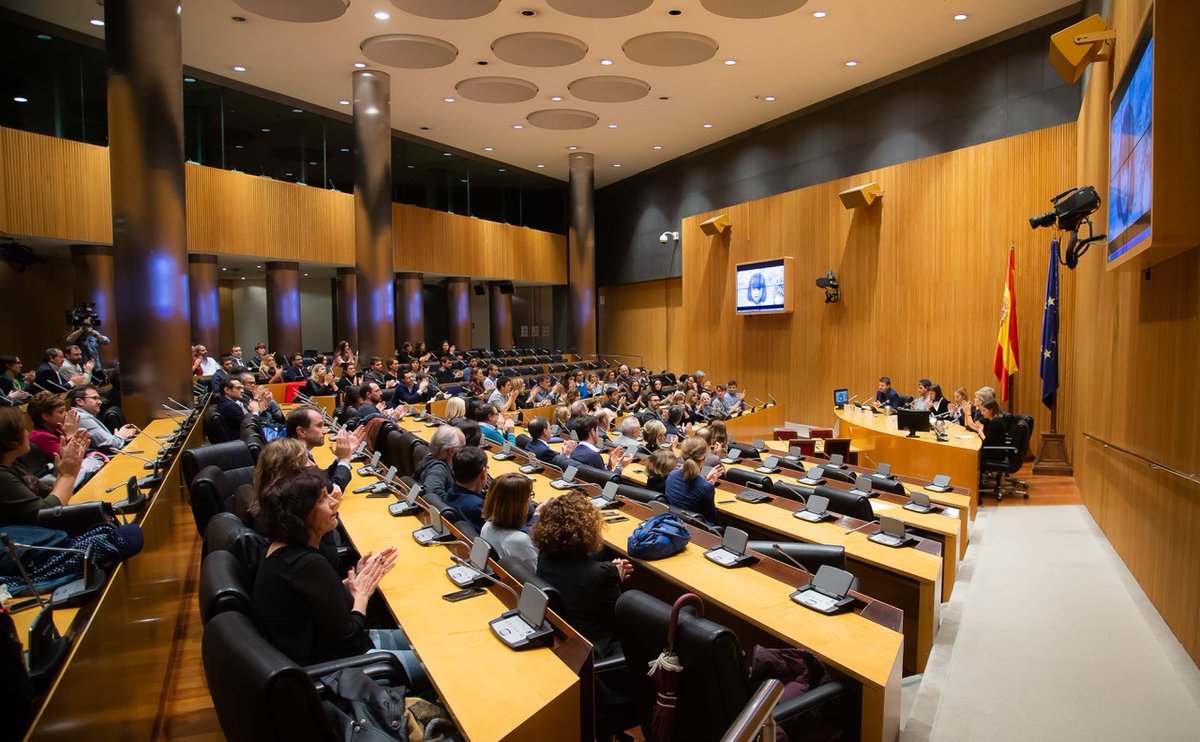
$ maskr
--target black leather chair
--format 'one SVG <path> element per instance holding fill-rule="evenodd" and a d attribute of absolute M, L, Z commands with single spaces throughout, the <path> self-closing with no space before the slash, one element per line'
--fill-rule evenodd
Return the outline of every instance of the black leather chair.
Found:
<path fill-rule="evenodd" d="M 824 472 L 824 477 L 827 479 L 853 484 L 857 481 L 858 473 L 844 468 L 837 469 L 829 467 L 822 467 Z"/>
<path fill-rule="evenodd" d="M 674 649 L 682 666 L 674 719 L 674 739 L 701 742 L 720 739 L 757 690 L 750 685 L 747 660 L 735 635 L 730 629 L 685 611 L 679 614 Z M 666 648 L 671 606 L 641 591 L 629 590 L 618 599 L 615 611 L 618 637 L 622 646 L 634 698 L 643 730 L 648 730 L 658 695 L 653 679 L 647 676 L 644 668 Z M 778 724 L 788 724 L 790 732 L 803 725 L 803 716 L 819 709 L 835 713 L 843 709 L 833 708 L 849 701 L 846 685 L 839 681 L 832 681 L 777 705 L 772 716 Z"/>
<path fill-rule="evenodd" d="M 202 624 L 207 624 L 212 617 L 228 611 L 235 611 L 253 618 L 253 607 L 250 586 L 245 568 L 232 553 L 225 551 L 213 551 L 203 558 L 200 569 L 200 574 L 197 588 L 200 613 Z"/>
<path fill-rule="evenodd" d="M 759 461 L 761 457 L 761 452 L 751 444 L 735 442 L 729 442 L 729 450 L 738 450 L 741 454 L 741 459 Z"/>
<path fill-rule="evenodd" d="M 204 551 L 205 555 L 220 551 L 229 552 L 242 566 L 245 571 L 247 584 L 251 584 L 258 568 L 264 558 L 270 542 L 267 537 L 257 532 L 232 513 L 221 513 L 210 519 L 204 533 Z"/>
<path fill-rule="evenodd" d="M 458 519 L 453 522 L 454 527 L 460 532 L 466 541 L 471 542 L 480 535 L 473 525 L 469 521 L 462 519 Z M 453 518 L 459 518 L 456 510 L 453 515 Z"/>
<path fill-rule="evenodd" d="M 416 468 L 429 452 L 429 448 L 425 441 L 414 435 L 411 444 L 411 452 L 412 470 L 406 476 L 410 476 L 414 473 Z"/>
<path fill-rule="evenodd" d="M 815 544 L 773 540 L 752 540 L 748 542 L 747 548 L 789 564 L 773 547 L 777 545 L 787 556 L 803 565 L 809 572 L 814 573 L 822 566 L 827 564 L 845 570 L 845 547 L 838 545 Z"/>
<path fill-rule="evenodd" d="M 1008 442 L 1005 446 L 982 446 L 980 454 L 980 482 L 978 490 L 978 499 L 981 504 L 985 490 L 990 491 L 998 502 L 1002 500 L 1005 494 L 1022 494 L 1024 498 L 1028 498 L 1027 484 L 1010 476 L 1022 468 L 1027 453 L 1033 418 L 1025 415 L 1009 415 Z"/>
<path fill-rule="evenodd" d="M 253 481 L 253 467 L 246 467 L 225 471 L 214 465 L 210 465 L 201 470 L 192 479 L 188 487 L 189 503 L 198 532 L 204 534 L 210 519 L 219 513 L 232 512 L 235 506 L 235 492 L 238 486 Z"/>
<path fill-rule="evenodd" d="M 126 419 L 120 407 L 115 405 L 110 405 L 100 412 L 100 421 L 110 430 L 114 432 L 126 424 Z"/>
<path fill-rule="evenodd" d="M 371 677 L 386 684 L 405 684 L 405 675 L 398 659 L 387 653 L 372 653 L 304 668 L 296 664 L 269 644 L 258 631 L 252 619 L 236 611 L 227 611 L 212 617 L 204 628 L 202 655 L 210 693 L 223 732 L 228 742 L 260 742 L 264 740 L 295 742 L 333 742 L 339 738 L 331 730 L 321 703 L 320 678 L 344 668 L 358 667 Z"/>
<path fill-rule="evenodd" d="M 724 480 L 734 484 L 770 493 L 773 483 L 769 475 L 764 474 L 747 469 L 735 468 L 730 468 L 725 470 L 723 477 Z"/>
<path fill-rule="evenodd" d="M 203 416 L 202 423 L 204 434 L 210 444 L 217 444 L 226 442 L 230 440 L 229 435 L 225 428 L 224 423 L 219 414 L 214 408 L 210 407 L 206 411 Z"/>
<path fill-rule="evenodd" d="M 440 514 L 444 522 L 453 523 L 460 518 L 457 510 L 450 506 L 439 496 L 427 491 L 423 491 L 421 496 L 425 501 L 428 507 L 437 510 Z"/>
<path fill-rule="evenodd" d="M 212 444 L 186 450 L 182 455 L 182 462 L 184 481 L 189 484 L 200 470 L 210 465 L 215 466 L 224 471 L 241 468 L 254 466 L 255 462 L 247 446 L 240 440 L 216 444 Z"/>
<path fill-rule="evenodd" d="M 870 475 L 873 490 L 885 492 L 898 495 L 907 496 L 906 490 L 902 482 L 897 479 L 892 479 L 875 474 Z"/>
<path fill-rule="evenodd" d="M 618 495 L 643 504 L 656 500 L 667 502 L 664 494 L 650 489 L 627 483 L 619 483 L 617 490 Z"/>
<path fill-rule="evenodd" d="M 573 463 L 577 468 L 576 478 L 585 482 L 603 487 L 608 482 L 613 480 L 616 476 L 612 471 L 574 462 Z"/>
<path fill-rule="evenodd" d="M 780 480 L 774 482 L 772 486 L 772 493 L 782 498 L 795 501 L 798 503 L 805 503 L 813 490 L 787 481 Z"/>
<path fill-rule="evenodd" d="M 415 435 L 406 430 L 401 432 L 398 452 L 399 458 L 399 463 L 397 464 L 398 474 L 404 476 L 411 476 L 415 469 L 415 463 L 412 457 L 412 452 L 413 444 L 418 440 Z"/>
<path fill-rule="evenodd" d="M 530 569 L 523 563 L 510 557 L 505 557 L 497 560 L 501 568 L 516 580 L 519 584 L 532 583 L 547 595 L 549 609 L 562 616 L 564 607 L 564 600 L 560 592 L 548 582 L 538 576 L 535 571 Z"/>
<path fill-rule="evenodd" d="M 819 485 L 814 489 L 814 493 L 829 498 L 828 510 L 835 513 L 865 521 L 870 521 L 875 519 L 869 498 L 865 495 L 854 494 L 847 491 L 824 485 Z"/>
<path fill-rule="evenodd" d="M 112 507 L 109 503 L 102 501 L 92 501 L 58 506 L 37 510 L 36 525 L 65 532 L 71 537 L 100 525 L 119 525 Z"/>

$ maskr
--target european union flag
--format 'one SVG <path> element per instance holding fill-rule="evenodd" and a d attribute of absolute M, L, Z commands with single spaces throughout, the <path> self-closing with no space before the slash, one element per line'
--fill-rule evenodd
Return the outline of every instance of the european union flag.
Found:
<path fill-rule="evenodd" d="M 1058 240 L 1052 240 L 1050 246 L 1050 256 L 1047 277 L 1041 346 L 1040 375 L 1042 382 L 1042 400 L 1044 405 L 1053 408 L 1059 383 L 1059 350 L 1057 345 L 1059 330 L 1059 279 L 1060 247 Z"/>

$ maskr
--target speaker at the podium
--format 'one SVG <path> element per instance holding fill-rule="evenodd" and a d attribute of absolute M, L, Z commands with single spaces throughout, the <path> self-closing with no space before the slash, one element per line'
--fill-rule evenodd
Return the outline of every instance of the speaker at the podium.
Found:
<path fill-rule="evenodd" d="M 1050 41 L 1049 55 L 1052 66 L 1067 83 L 1074 84 L 1082 75 L 1087 66 L 1098 59 L 1104 47 L 1104 38 L 1113 38 L 1115 34 L 1109 32 L 1108 26 L 1100 15 L 1095 14 L 1052 35 Z M 1079 37 L 1087 35 L 1088 39 L 1081 42 Z"/>
<path fill-rule="evenodd" d="M 713 236 L 718 235 L 726 231 L 732 226 L 727 215 L 722 214 L 705 221 L 700 224 L 701 229 L 705 235 Z"/>
<path fill-rule="evenodd" d="M 865 207 L 870 205 L 884 193 L 877 182 L 870 182 L 863 185 L 848 189 L 839 193 L 839 197 L 846 209 L 853 209 Z"/>

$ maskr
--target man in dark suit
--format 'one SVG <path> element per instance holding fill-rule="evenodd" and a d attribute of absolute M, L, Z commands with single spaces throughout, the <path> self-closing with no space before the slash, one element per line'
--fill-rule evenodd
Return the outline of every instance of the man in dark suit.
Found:
<path fill-rule="evenodd" d="M 58 348 L 50 348 L 45 351 L 44 361 L 37 367 L 34 380 L 37 389 L 55 393 L 64 392 L 76 385 L 86 383 L 86 377 L 79 375 L 72 376 L 64 366 L 66 360 L 63 351 Z"/>
<path fill-rule="evenodd" d="M 233 357 L 230 355 L 224 355 L 221 359 L 221 364 L 219 369 L 214 373 L 210 379 L 210 388 L 214 394 L 220 394 L 221 382 L 231 374 L 234 370 Z"/>
<path fill-rule="evenodd" d="M 573 451 L 577 444 L 572 440 L 564 441 L 563 448 L 567 455 L 559 454 L 548 445 L 551 435 L 549 422 L 543 417 L 538 416 L 530 420 L 527 427 L 531 440 L 525 449 L 539 460 L 563 470 L 572 463 L 568 457 Z"/>
<path fill-rule="evenodd" d="M 663 424 L 666 430 L 666 435 L 674 435 L 678 439 L 683 437 L 682 432 L 679 426 L 683 424 L 684 408 L 680 405 L 672 405 L 668 410 L 666 419 Z"/>
<path fill-rule="evenodd" d="M 466 520 L 478 531 L 482 530 L 484 522 L 482 514 L 484 499 L 482 493 L 487 480 L 487 468 L 488 456 L 482 449 L 474 446 L 464 446 L 455 453 L 451 467 L 454 478 L 454 484 L 443 498 L 446 504 L 454 509 L 462 519 Z"/>
<path fill-rule="evenodd" d="M 876 403 L 880 406 L 889 406 L 893 408 L 899 407 L 901 402 L 899 394 L 891 387 L 891 382 L 890 377 L 882 376 L 879 380 L 878 389 L 876 395 Z"/>
<path fill-rule="evenodd" d="M 291 411 L 286 418 L 286 436 L 302 441 L 306 447 L 309 459 L 313 461 L 312 450 L 324 444 L 328 430 L 325 418 L 316 408 L 302 406 Z M 336 459 L 325 471 L 330 480 L 344 492 L 350 483 L 352 475 L 350 458 L 366 432 L 366 427 L 361 427 L 355 435 L 342 429 L 330 446 L 334 452 Z"/>
<path fill-rule="evenodd" d="M 256 399 L 244 404 L 241 399 L 244 387 L 240 379 L 235 376 L 228 376 L 221 382 L 221 394 L 217 399 L 215 409 L 230 440 L 238 440 L 240 436 L 240 423 L 247 414 L 258 414 L 260 402 Z"/>
<path fill-rule="evenodd" d="M 301 353 L 293 353 L 290 358 L 289 366 L 283 370 L 282 375 L 284 383 L 295 382 L 301 382 L 306 380 L 306 374 L 303 363 L 303 357 Z"/>
<path fill-rule="evenodd" d="M 593 415 L 582 415 L 575 424 L 575 431 L 578 435 L 580 443 L 570 454 L 570 460 L 589 466 L 600 469 L 608 468 L 600 451 L 600 444 L 598 432 L 598 422 Z"/>

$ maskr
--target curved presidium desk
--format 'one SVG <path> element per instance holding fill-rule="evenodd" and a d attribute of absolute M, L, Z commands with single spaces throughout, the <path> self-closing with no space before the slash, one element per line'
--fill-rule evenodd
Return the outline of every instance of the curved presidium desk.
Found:
<path fill-rule="evenodd" d="M 947 428 L 949 441 L 938 442 L 933 432 L 919 432 L 915 438 L 898 429 L 896 416 L 884 416 L 854 409 L 834 411 L 841 423 L 842 436 L 852 438 L 852 444 L 876 462 L 889 462 L 895 471 L 930 481 L 937 474 L 949 475 L 954 486 L 969 488 L 971 513 L 973 520 L 979 477 L 979 453 L 982 440 L 974 432 L 960 425 L 948 424 Z"/>

